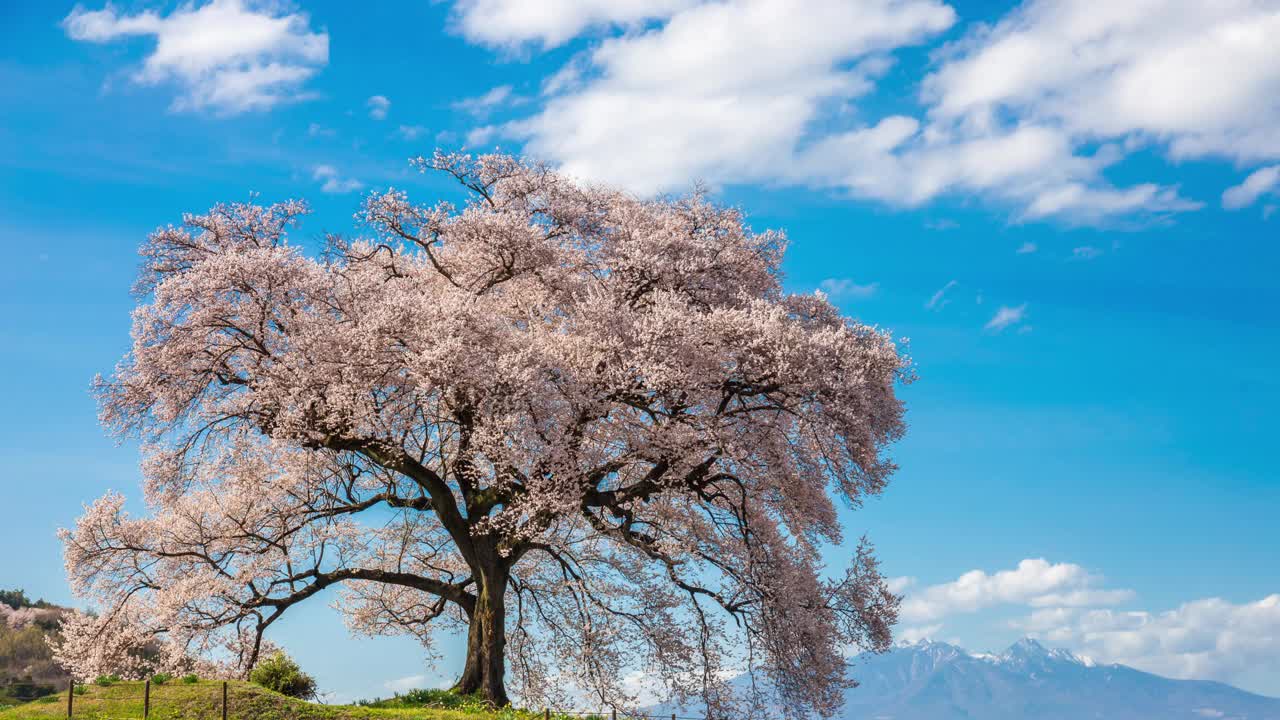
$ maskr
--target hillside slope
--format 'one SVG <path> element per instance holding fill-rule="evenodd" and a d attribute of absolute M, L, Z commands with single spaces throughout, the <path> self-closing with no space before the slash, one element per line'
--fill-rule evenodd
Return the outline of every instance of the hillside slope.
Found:
<path fill-rule="evenodd" d="M 0 708 L 23 702 L 53 691 L 67 682 L 69 676 L 54 662 L 46 639 L 56 633 L 63 614 L 68 610 L 40 600 L 32 601 L 20 590 L 0 590 Z"/>
<path fill-rule="evenodd" d="M 423 708 L 375 708 L 321 705 L 290 698 L 249 683 L 230 682 L 228 720 L 360 720 L 378 718 L 398 718 L 418 720 L 477 720 L 496 716 L 450 710 Z M 193 684 L 172 682 L 152 687 L 150 720 L 221 720 L 221 683 L 217 681 L 203 681 Z M 108 687 L 88 685 L 84 694 L 74 696 L 74 717 L 78 720 L 126 720 L 143 718 L 143 682 L 122 682 Z M 42 698 L 34 702 L 0 711 L 0 720 L 32 720 L 66 718 L 66 691 L 57 695 Z M 518 720 L 513 713 L 510 720 Z"/>

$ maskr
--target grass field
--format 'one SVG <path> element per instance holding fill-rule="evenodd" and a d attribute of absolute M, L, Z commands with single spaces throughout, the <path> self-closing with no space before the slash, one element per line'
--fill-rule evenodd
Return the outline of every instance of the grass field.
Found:
<path fill-rule="evenodd" d="M 229 720 L 353 720 L 369 718 L 401 718 L 407 720 L 478 720 L 483 717 L 507 720 L 528 720 L 536 715 L 522 712 L 481 713 L 476 711 L 429 708 L 332 706 L 303 702 L 244 682 L 232 682 L 229 686 Z M 161 685 L 152 685 L 150 720 L 221 720 L 221 681 L 202 681 L 192 685 L 174 681 Z M 143 682 L 121 682 L 107 687 L 87 684 L 85 694 L 74 695 L 74 717 L 78 720 L 141 720 L 143 716 Z M 66 691 L 58 695 L 46 697 L 34 702 L 0 711 L 0 720 L 16 720 L 66 718 Z"/>

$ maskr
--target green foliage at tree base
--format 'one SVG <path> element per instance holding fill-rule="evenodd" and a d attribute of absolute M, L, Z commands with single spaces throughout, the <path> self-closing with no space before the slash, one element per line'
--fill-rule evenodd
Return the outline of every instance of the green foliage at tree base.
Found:
<path fill-rule="evenodd" d="M 250 681 L 256 684 L 287 696 L 303 699 L 315 698 L 317 689 L 315 679 L 303 672 L 297 663 L 283 652 L 278 651 L 256 665 L 250 674 Z"/>

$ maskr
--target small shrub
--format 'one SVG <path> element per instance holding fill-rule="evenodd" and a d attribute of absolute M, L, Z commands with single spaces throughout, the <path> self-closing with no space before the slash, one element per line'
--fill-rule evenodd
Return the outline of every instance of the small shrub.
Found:
<path fill-rule="evenodd" d="M 35 681 L 29 676 L 15 679 L 4 679 L 4 671 L 0 668 L 0 706 L 26 703 L 41 697 L 55 695 L 59 691 L 54 685 L 42 684 Z M 0 644 L 0 657 L 3 657 L 3 646 Z"/>
<path fill-rule="evenodd" d="M 120 682 L 120 677 L 117 675 L 111 674 L 113 675 L 103 675 L 99 676 L 94 680 L 94 684 L 103 687 L 108 687 Z"/>
<path fill-rule="evenodd" d="M 165 673 L 158 673 L 151 677 L 151 682 L 156 685 L 163 685 L 172 679 L 172 675 Z"/>
<path fill-rule="evenodd" d="M 315 679 L 303 672 L 296 662 L 282 652 L 278 651 L 259 663 L 250 674 L 250 681 L 261 686 L 288 696 L 303 699 L 312 699 L 317 695 Z"/>
<path fill-rule="evenodd" d="M 397 693 L 394 697 L 385 699 L 362 700 L 357 702 L 359 706 L 392 709 L 436 709 L 453 710 L 468 713 L 493 713 L 492 709 L 480 694 L 464 695 L 448 689 L 415 689 L 402 694 Z M 498 720 L 527 720 L 514 714 L 509 717 L 499 714 Z"/>
<path fill-rule="evenodd" d="M 456 708 L 465 703 L 465 697 L 456 693 L 441 689 L 415 689 L 409 691 L 400 697 L 404 704 L 414 706 L 425 706 L 445 708 Z"/>
<path fill-rule="evenodd" d="M 189 674 L 182 677 L 182 682 L 186 684 L 193 684 L 197 683 L 199 679 L 197 675 L 193 674 Z"/>
<path fill-rule="evenodd" d="M 74 688 L 74 695 L 85 695 L 88 691 L 88 687 L 85 685 L 76 685 Z"/>

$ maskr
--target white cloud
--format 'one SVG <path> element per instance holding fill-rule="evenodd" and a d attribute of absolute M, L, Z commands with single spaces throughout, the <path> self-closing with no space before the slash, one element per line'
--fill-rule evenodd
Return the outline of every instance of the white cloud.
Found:
<path fill-rule="evenodd" d="M 366 102 L 366 106 L 370 117 L 377 120 L 382 120 L 387 117 L 391 104 L 390 100 L 386 97 L 381 95 L 372 95 Z"/>
<path fill-rule="evenodd" d="M 1031 599 L 1028 604 L 1034 607 L 1091 607 L 1115 605 L 1121 604 L 1133 599 L 1134 595 L 1133 591 L 1126 589 L 1111 590 L 1086 588 L 1082 588 L 1038 596 Z"/>
<path fill-rule="evenodd" d="M 954 48 L 952 54 L 924 84 L 924 97 L 932 103 L 931 115 L 940 121 L 978 126 L 999 124 L 999 114 L 1010 113 L 1024 122 L 1049 123 L 1080 139 L 1120 138 L 1163 143 L 1177 157 L 1219 155 L 1245 160 L 1280 155 L 1280 106 L 1272 100 L 1280 89 L 1280 61 L 1271 39 L 1280 31 L 1280 5 L 1272 0 L 1141 0 L 1104 4 L 1089 0 L 1029 0 L 992 27 L 980 27 Z"/>
<path fill-rule="evenodd" d="M 1072 258 L 1079 260 L 1092 260 L 1104 254 L 1104 251 L 1094 246 L 1086 246 L 1073 247 Z"/>
<path fill-rule="evenodd" d="M 1274 194 L 1280 186 L 1280 165 L 1272 165 L 1258 170 L 1250 174 L 1241 184 L 1227 189 L 1222 196 L 1222 204 L 1224 208 L 1233 210 L 1247 207 L 1255 203 L 1258 198 L 1266 194 Z"/>
<path fill-rule="evenodd" d="M 1015 251 L 1018 254 L 1027 254 L 1034 253 L 1038 250 L 1038 246 L 1034 242 L 1026 241 Z"/>
<path fill-rule="evenodd" d="M 313 122 L 309 124 L 307 134 L 311 137 L 332 137 L 336 135 L 336 130 L 325 127 L 317 123 Z"/>
<path fill-rule="evenodd" d="M 853 298 L 864 299 L 875 295 L 879 287 L 879 283 L 858 284 L 854 280 L 847 278 L 831 278 L 822 280 L 819 284 L 820 289 L 833 298 Z"/>
<path fill-rule="evenodd" d="M 1039 606 L 1052 601 L 1075 605 L 1092 606 L 1121 603 L 1133 596 L 1128 590 L 1100 590 L 1093 587 L 1099 580 L 1080 566 L 1070 563 L 1051 563 L 1043 559 L 1023 559 L 1015 569 L 999 571 L 991 575 L 979 569 L 966 572 L 954 581 L 932 586 L 907 594 L 902 604 L 900 614 L 904 621 L 914 623 L 932 622 L 958 613 L 969 613 L 993 606 L 1012 604 Z"/>
<path fill-rule="evenodd" d="M 1096 222 L 1110 216 L 1127 214 L 1139 211 L 1158 213 L 1168 213 L 1195 210 L 1203 207 L 1202 203 L 1181 197 L 1176 188 L 1158 186 L 1149 182 L 1124 189 L 1116 189 L 1104 187 L 1089 187 L 1079 182 L 1068 182 L 1062 185 L 1045 189 L 1034 197 L 1024 212 L 1024 217 L 1031 219 L 1057 215 L 1070 217 L 1080 222 Z"/>
<path fill-rule="evenodd" d="M 886 68 L 882 54 L 904 45 L 918 43 L 952 25 L 955 12 L 938 0 L 812 0 L 801 13 L 790 0 L 741 0 L 690 7 L 673 15 L 661 28 L 607 39 L 588 53 L 586 79 L 555 83 L 564 90 L 551 96 L 537 115 L 506 125 L 506 133 L 526 141 L 526 150 L 560 164 L 571 173 L 649 193 L 681 188 L 696 178 L 712 182 L 807 181 L 811 178 L 797 170 L 797 147 L 828 107 L 842 105 L 871 89 L 872 79 Z"/>
<path fill-rule="evenodd" d="M 656 682 L 652 673 L 633 671 L 627 673 L 622 679 L 622 688 L 625 693 L 635 698 L 634 704 L 641 707 L 649 707 L 657 705 L 665 700 L 666 696 L 660 684 Z"/>
<path fill-rule="evenodd" d="M 1037 611 L 1018 623 L 1017 627 L 1034 632 L 1052 643 L 1077 649 L 1102 662 L 1120 663 L 1163 675 L 1180 678 L 1209 678 L 1230 681 L 1245 673 L 1280 674 L 1280 594 L 1273 594 L 1255 602 L 1236 604 L 1215 597 L 1186 603 L 1173 610 L 1155 613 L 1146 611 L 1122 612 L 1107 609 L 1079 610 L 1056 608 Z"/>
<path fill-rule="evenodd" d="M 388 681 L 383 684 L 384 688 L 394 693 L 404 693 L 417 689 L 437 689 L 447 687 L 449 683 L 448 679 L 437 676 L 433 677 L 423 674 L 419 674 Z"/>
<path fill-rule="evenodd" d="M 423 687 L 427 679 L 425 675 L 413 675 L 385 682 L 384 687 L 388 690 L 397 693 L 402 693 Z"/>
<path fill-rule="evenodd" d="M 901 642 L 909 644 L 936 637 L 943 627 L 941 623 L 924 626 L 914 626 L 902 628 L 895 631 L 896 638 Z"/>
<path fill-rule="evenodd" d="M 1044 632 L 1058 628 L 1071 621 L 1080 613 L 1075 607 L 1061 607 L 1039 609 L 1022 618 L 1015 619 L 1009 622 L 1009 627 L 1020 631 L 1038 635 Z"/>
<path fill-rule="evenodd" d="M 225 114 L 269 109 L 281 103 L 308 98 L 301 85 L 328 62 L 328 34 L 311 31 L 306 13 L 283 14 L 273 5 L 251 3 L 244 0 L 212 0 L 205 5 L 183 4 L 166 16 L 150 10 L 131 15 L 118 13 L 109 3 L 103 10 L 89 11 L 77 5 L 62 23 L 70 38 L 87 42 L 104 43 L 130 36 L 153 36 L 157 44 L 131 79 L 147 86 L 172 81 L 182 89 L 171 105 L 174 111 L 198 111 L 208 109 Z"/>
<path fill-rule="evenodd" d="M 923 81 L 922 98 L 929 106 L 929 126 L 942 135 L 987 137 L 1006 132 L 1009 127 L 1049 127 L 1066 139 L 1067 157 L 1079 160 L 1082 147 L 1101 144 L 1093 165 L 1067 174 L 1037 192 L 1024 207 L 1027 218 L 1061 215 L 1087 221 L 1138 211 L 1165 213 L 1197 209 L 1201 204 L 1180 197 L 1176 187 L 1145 183 L 1127 188 L 1110 188 L 1097 171 L 1143 145 L 1156 145 L 1173 159 L 1217 156 L 1248 162 L 1280 156 L 1280 105 L 1272 101 L 1280 89 L 1280 60 L 1269 39 L 1280 30 L 1280 4 L 1272 0 L 1138 0 L 1100 5 L 1092 0 L 1028 0 L 993 26 L 980 26 L 944 51 L 938 69 Z"/>
<path fill-rule="evenodd" d="M 397 133 L 403 140 L 415 140 L 425 134 L 429 130 L 425 126 L 419 125 L 399 125 Z"/>
<path fill-rule="evenodd" d="M 667 18 L 674 13 L 695 4 L 697 0 L 541 0 L 537 3 L 526 0 L 458 0 L 454 7 L 454 23 L 457 30 L 472 42 L 493 46 L 510 46 L 535 41 L 546 47 L 559 46 L 589 28 L 633 25 L 648 20 Z"/>
<path fill-rule="evenodd" d="M 947 305 L 950 301 L 946 296 L 949 291 L 958 285 L 958 281 L 953 279 L 947 282 L 944 286 L 934 293 L 926 303 L 925 308 L 931 310 L 940 310 Z"/>
<path fill-rule="evenodd" d="M 1024 124 L 975 130 L 924 123 L 908 116 L 890 116 L 876 125 L 833 135 L 816 142 L 798 157 L 798 179 L 847 188 L 855 194 L 913 208 L 945 194 L 970 193 L 1021 207 L 1020 219 L 1034 220 L 1052 216 L 1064 217 L 1077 222 L 1098 222 L 1111 215 L 1135 212 L 1166 213 L 1199 208 L 1199 204 L 1180 197 L 1175 190 L 1148 183 L 1125 189 L 1107 187 L 1101 172 L 1118 158 L 1113 152 L 1077 155 L 1071 135 L 1051 125 Z"/>
<path fill-rule="evenodd" d="M 1000 332 L 1009 327 L 1023 322 L 1026 315 L 1027 304 L 1025 303 L 1016 307 L 1004 306 L 1000 306 L 992 317 L 984 327 L 985 331 Z"/>
<path fill-rule="evenodd" d="M 717 183 L 760 182 L 835 188 L 897 206 L 916 207 L 944 195 L 976 196 L 1010 208 L 1024 222 L 1053 217 L 1076 223 L 1099 223 L 1120 215 L 1163 215 L 1194 210 L 1203 204 L 1182 196 L 1176 183 L 1150 182 L 1114 187 L 1105 171 L 1138 149 L 1151 146 L 1173 159 L 1222 156 L 1246 163 L 1280 156 L 1280 59 L 1268 40 L 1280 31 L 1280 0 L 1134 0 L 1101 7 L 1092 0 L 1027 0 L 992 25 L 973 24 L 962 38 L 935 52 L 933 69 L 920 83 L 921 114 L 863 119 L 850 104 L 872 89 L 895 49 L 929 40 L 953 24 L 956 14 L 940 0 L 813 0 L 801 14 L 786 0 L 619 2 L 556 0 L 544 13 L 516 0 L 458 0 L 454 11 L 462 33 L 474 41 L 497 46 L 533 41 L 554 46 L 590 29 L 612 29 L 612 35 L 572 60 L 543 84 L 547 100 L 536 114 L 493 130 L 526 142 L 526 149 L 576 174 L 650 193 L 681 188 L 693 178 Z"/>
<path fill-rule="evenodd" d="M 321 192 L 337 194 L 352 192 L 362 188 L 364 184 L 352 178 L 342 178 L 337 168 L 331 165 L 321 164 L 314 167 L 312 173 L 312 179 L 322 183 Z"/>
<path fill-rule="evenodd" d="M 901 595 L 908 589 L 916 584 L 917 578 L 906 576 L 892 578 L 886 580 L 886 585 L 890 592 L 896 594 Z"/>
<path fill-rule="evenodd" d="M 509 85 L 502 85 L 493 88 L 480 96 L 466 99 L 453 103 L 452 107 L 477 117 L 483 117 L 487 115 L 493 110 L 506 103 L 515 101 L 512 94 L 513 88 Z"/>

